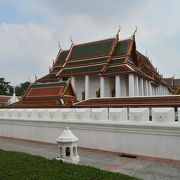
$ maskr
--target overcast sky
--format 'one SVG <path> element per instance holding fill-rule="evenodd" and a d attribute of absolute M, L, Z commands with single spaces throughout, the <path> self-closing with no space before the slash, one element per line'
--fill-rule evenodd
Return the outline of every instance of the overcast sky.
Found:
<path fill-rule="evenodd" d="M 33 81 L 36 74 L 38 78 L 48 73 L 48 67 L 52 65 L 52 60 L 55 59 L 58 51 L 58 42 L 59 40 L 63 49 L 69 49 L 70 45 L 70 34 L 75 44 L 103 39 L 110 38 L 115 35 L 119 25 L 121 25 L 120 39 L 129 38 L 135 29 L 135 24 L 139 28 L 136 37 L 137 49 L 144 54 L 147 53 L 155 67 L 166 77 L 175 75 L 178 78 L 180 78 L 180 22 L 180 0 L 174 0 L 123 0 L 0 0 L 0 76 L 5 77 L 8 82 L 9 80 L 13 86 L 29 80 Z"/>

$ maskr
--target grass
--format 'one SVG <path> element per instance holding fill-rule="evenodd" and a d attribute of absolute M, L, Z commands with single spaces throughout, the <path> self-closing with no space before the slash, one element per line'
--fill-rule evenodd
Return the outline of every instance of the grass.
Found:
<path fill-rule="evenodd" d="M 49 160 L 39 156 L 35 156 L 23 153 L 7 151 L 0 150 L 0 180 L 24 180 L 22 179 L 31 180 L 48 180 L 48 179 L 52 180 L 56 179 L 61 180 L 66 180 L 70 179 L 75 180 L 82 180 L 80 179 L 89 180 L 104 180 L 109 179 L 111 180 L 115 179 L 120 180 L 120 179 L 125 180 L 132 180 L 136 178 L 125 175 L 121 175 L 123 174 L 109 172 L 86 166 L 69 164 L 54 160 Z"/>

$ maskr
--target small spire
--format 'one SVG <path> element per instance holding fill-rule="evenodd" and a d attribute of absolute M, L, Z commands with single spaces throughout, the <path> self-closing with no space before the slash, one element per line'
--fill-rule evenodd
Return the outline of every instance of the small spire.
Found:
<path fill-rule="evenodd" d="M 72 35 L 70 35 L 70 40 L 73 46 L 73 44 L 74 44 L 72 39 Z"/>
<path fill-rule="evenodd" d="M 175 72 L 173 75 L 173 80 L 175 77 Z"/>
<path fill-rule="evenodd" d="M 31 85 L 31 81 L 29 76 L 29 81 Z"/>
<path fill-rule="evenodd" d="M 137 31 L 137 26 L 135 24 L 135 30 L 133 34 L 133 38 L 135 38 L 135 35 Z"/>
<path fill-rule="evenodd" d="M 37 76 L 35 74 L 35 81 L 37 81 Z"/>
<path fill-rule="evenodd" d="M 118 30 L 116 34 L 116 38 L 119 39 L 119 35 L 121 28 L 120 24 Z"/>
<path fill-rule="evenodd" d="M 16 94 L 15 87 L 14 85 L 14 94 L 13 92 L 14 96 Z"/>
<path fill-rule="evenodd" d="M 61 51 L 62 49 L 60 43 L 60 41 L 58 41 L 59 50 Z"/>

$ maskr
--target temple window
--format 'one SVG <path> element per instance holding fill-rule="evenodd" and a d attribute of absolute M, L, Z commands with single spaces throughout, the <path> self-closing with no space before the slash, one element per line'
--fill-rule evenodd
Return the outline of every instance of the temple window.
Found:
<path fill-rule="evenodd" d="M 70 147 L 66 147 L 66 156 L 70 156 Z"/>

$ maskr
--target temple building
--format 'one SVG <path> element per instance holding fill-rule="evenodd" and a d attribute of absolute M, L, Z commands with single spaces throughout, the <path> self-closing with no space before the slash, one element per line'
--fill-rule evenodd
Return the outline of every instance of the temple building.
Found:
<path fill-rule="evenodd" d="M 18 102 L 11 105 L 12 108 L 57 108 L 61 106 L 69 106 L 76 102 L 75 94 L 71 84 L 69 79 L 69 81 L 57 82 L 50 82 L 38 83 L 36 82 L 30 85 L 30 86 L 23 97 L 22 96 L 22 100 Z"/>
<path fill-rule="evenodd" d="M 52 68 L 49 69 L 49 74 L 37 80 L 36 83 L 43 83 L 63 81 L 70 78 L 73 88 L 76 94 L 77 100 L 82 101 L 91 98 L 118 97 L 152 96 L 167 95 L 172 95 L 172 90 L 167 82 L 158 72 L 156 68 L 152 64 L 149 59 L 138 51 L 136 47 L 135 32 L 130 38 L 122 40 L 119 39 L 119 31 L 114 38 L 80 44 L 72 44 L 69 50 L 64 50 L 66 51 L 59 50 L 58 54 L 55 61 L 53 64 Z"/>

